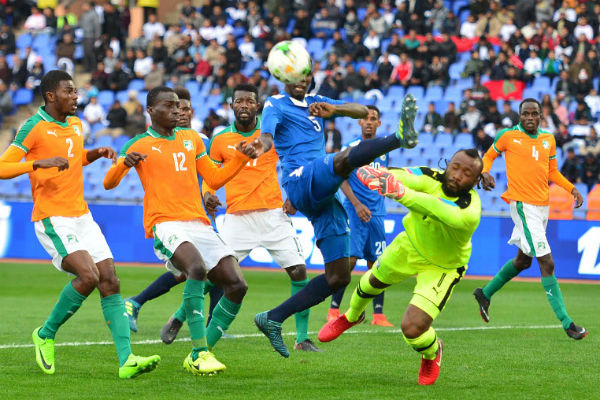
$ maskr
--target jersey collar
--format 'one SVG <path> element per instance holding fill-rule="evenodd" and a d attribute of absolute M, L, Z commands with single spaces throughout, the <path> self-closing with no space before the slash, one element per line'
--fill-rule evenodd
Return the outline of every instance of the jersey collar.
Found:
<path fill-rule="evenodd" d="M 260 117 L 257 117 L 257 122 L 255 127 L 252 131 L 248 132 L 244 132 L 240 131 L 236 128 L 235 121 L 230 125 L 230 131 L 238 134 L 244 137 L 249 137 L 253 135 L 257 130 L 261 130 L 260 129 L 261 120 Z"/>
<path fill-rule="evenodd" d="M 286 92 L 284 92 L 293 104 L 296 106 L 304 107 L 308 107 L 308 103 L 306 101 L 306 95 L 305 98 L 301 101 L 300 101 L 296 99 Z"/>
<path fill-rule="evenodd" d="M 65 120 L 65 122 L 61 122 L 57 120 L 56 120 L 48 114 L 45 110 L 44 106 L 40 106 L 38 110 L 38 115 L 44 120 L 48 122 L 55 123 L 64 128 L 69 126 L 68 120 Z"/>
<path fill-rule="evenodd" d="M 173 140 L 175 139 L 175 135 L 173 130 L 173 134 L 169 136 L 165 136 L 161 135 L 158 133 L 150 126 L 147 130 L 146 133 L 152 137 L 156 138 L 160 138 L 169 140 Z"/>
<path fill-rule="evenodd" d="M 517 129 L 521 131 L 530 137 L 534 139 L 538 137 L 538 135 L 542 132 L 540 128 L 538 126 L 538 129 L 535 135 L 532 135 L 525 130 L 522 126 L 520 122 L 517 126 Z"/>

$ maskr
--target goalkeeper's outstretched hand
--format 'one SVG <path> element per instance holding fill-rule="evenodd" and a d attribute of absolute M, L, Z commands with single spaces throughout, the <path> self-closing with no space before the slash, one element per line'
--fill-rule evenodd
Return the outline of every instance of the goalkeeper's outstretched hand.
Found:
<path fill-rule="evenodd" d="M 369 166 L 363 166 L 357 170 L 357 175 L 360 181 L 371 190 L 376 190 L 380 194 L 393 199 L 398 200 L 402 198 L 405 192 L 403 184 L 393 176 L 394 175 L 384 170 L 375 169 Z"/>

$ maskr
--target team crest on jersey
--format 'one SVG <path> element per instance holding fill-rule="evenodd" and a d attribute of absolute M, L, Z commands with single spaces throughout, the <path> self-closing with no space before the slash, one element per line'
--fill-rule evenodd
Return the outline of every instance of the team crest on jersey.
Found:
<path fill-rule="evenodd" d="M 550 147 L 550 145 L 548 141 L 544 140 L 543 139 L 542 144 L 544 148 L 545 149 L 549 149 Z"/>
<path fill-rule="evenodd" d="M 384 161 L 386 160 L 386 155 L 381 155 L 380 158 L 383 162 Z"/>
<path fill-rule="evenodd" d="M 81 131 L 77 125 L 75 125 L 74 124 L 73 129 L 78 136 L 81 136 Z"/>
<path fill-rule="evenodd" d="M 186 150 L 191 151 L 193 150 L 193 144 L 191 140 L 184 140 L 183 142 Z"/>
<path fill-rule="evenodd" d="M 67 242 L 70 243 L 75 242 L 73 243 L 78 243 L 78 240 L 76 236 L 72 234 L 69 234 L 65 237 L 67 238 Z"/>
<path fill-rule="evenodd" d="M 167 239 L 169 240 L 167 240 L 170 246 L 172 246 L 178 238 L 178 236 L 176 235 L 172 235 Z"/>
<path fill-rule="evenodd" d="M 537 246 L 538 250 L 542 250 L 546 249 L 546 245 L 545 242 L 538 242 Z"/>

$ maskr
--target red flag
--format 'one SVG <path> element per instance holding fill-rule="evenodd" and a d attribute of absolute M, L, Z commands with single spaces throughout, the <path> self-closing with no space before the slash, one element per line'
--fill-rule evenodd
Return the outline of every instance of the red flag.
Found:
<path fill-rule="evenodd" d="M 503 100 L 521 100 L 523 95 L 523 91 L 525 87 L 525 83 L 521 81 L 513 80 L 491 80 L 482 84 L 490 91 L 490 97 L 494 100 L 502 99 Z"/>

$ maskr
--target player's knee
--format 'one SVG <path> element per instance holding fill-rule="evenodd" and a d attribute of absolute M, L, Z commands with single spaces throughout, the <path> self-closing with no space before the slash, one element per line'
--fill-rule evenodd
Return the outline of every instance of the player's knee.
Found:
<path fill-rule="evenodd" d="M 248 287 L 247 283 L 244 279 L 240 279 L 227 285 L 223 288 L 224 292 L 227 296 L 230 299 L 237 303 L 241 303 L 246 294 Z"/>
<path fill-rule="evenodd" d="M 86 287 L 88 289 L 92 290 L 98 286 L 100 281 L 99 272 L 94 270 L 90 269 L 79 274 L 79 278 L 81 281 L 82 285 Z"/>
<path fill-rule="evenodd" d="M 422 335 L 428 328 L 419 324 L 412 320 L 407 318 L 403 318 L 401 324 L 401 328 L 403 333 L 406 338 L 413 339 L 418 337 Z"/>
<path fill-rule="evenodd" d="M 105 293 L 111 294 L 120 293 L 120 281 L 116 274 L 112 274 L 105 278 L 100 280 L 98 284 L 99 289 L 102 294 L 107 294 Z"/>
<path fill-rule="evenodd" d="M 344 177 L 348 176 L 352 172 L 352 168 L 350 166 L 348 157 L 350 152 L 351 148 L 346 148 L 335 155 L 333 160 L 334 172 L 338 175 Z"/>
<path fill-rule="evenodd" d="M 530 268 L 532 264 L 532 259 L 530 258 L 518 258 L 518 257 L 513 260 L 513 265 L 517 270 L 521 271 Z"/>
<path fill-rule="evenodd" d="M 190 278 L 196 280 L 205 280 L 206 278 L 206 271 L 202 262 L 200 261 L 198 262 L 194 262 L 187 266 L 187 273 L 189 277 Z"/>
<path fill-rule="evenodd" d="M 303 265 L 298 265 L 287 268 L 287 271 L 292 281 L 302 281 L 306 279 L 307 277 L 306 267 Z"/>
<path fill-rule="evenodd" d="M 337 291 L 338 290 L 344 288 L 349 284 L 351 279 L 350 274 L 341 275 L 337 274 L 336 275 L 332 275 L 327 277 L 327 281 L 330 288 Z"/>

